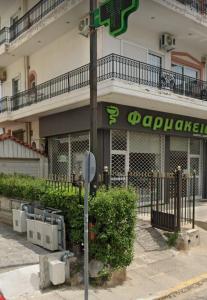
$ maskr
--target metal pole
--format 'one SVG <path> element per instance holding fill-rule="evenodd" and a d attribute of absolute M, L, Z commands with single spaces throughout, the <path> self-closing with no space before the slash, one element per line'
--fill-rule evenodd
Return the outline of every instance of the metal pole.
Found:
<path fill-rule="evenodd" d="M 192 223 L 192 227 L 194 230 L 195 226 L 195 195 L 196 181 L 196 170 L 194 170 L 193 173 L 193 213 L 192 218 L 193 218 Z"/>
<path fill-rule="evenodd" d="M 176 197 L 177 201 L 177 231 L 180 231 L 181 225 L 181 206 L 182 190 L 182 173 L 181 168 L 182 167 L 178 166 L 177 171 L 177 193 Z"/>
<path fill-rule="evenodd" d="M 90 189 L 89 179 L 90 175 L 89 176 L 90 168 L 90 161 L 89 156 L 87 160 L 88 168 L 88 175 L 86 179 L 85 177 L 85 185 L 84 204 L 84 299 L 87 300 L 88 300 L 89 278 L 88 269 L 89 254 L 88 237 L 88 197 Z"/>
<path fill-rule="evenodd" d="M 97 31 L 95 27 L 94 26 L 93 13 L 92 13 L 97 7 L 97 0 L 90 0 L 90 150 L 94 155 L 97 162 Z M 97 184 L 97 171 L 96 174 L 91 184 L 91 193 L 93 194 L 95 191 Z"/>

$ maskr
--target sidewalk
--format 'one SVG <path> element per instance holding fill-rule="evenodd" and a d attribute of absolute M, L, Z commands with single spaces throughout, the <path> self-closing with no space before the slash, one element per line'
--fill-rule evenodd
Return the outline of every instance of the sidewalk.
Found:
<path fill-rule="evenodd" d="M 133 262 L 128 269 L 128 276 L 127 280 L 123 285 L 108 289 L 96 288 L 91 289 L 89 299 L 92 300 L 130 300 L 153 299 L 162 292 L 182 285 L 183 282 L 193 282 L 193 278 L 202 278 L 201 274 L 207 273 L 207 231 L 200 229 L 201 245 L 188 252 L 179 252 L 173 249 L 169 249 L 166 245 L 162 236 L 158 230 L 151 228 L 147 222 L 140 222 L 137 228 L 137 239 L 135 245 L 135 257 Z M 65 287 L 57 289 L 42 293 L 38 291 L 22 293 L 11 296 L 8 300 L 67 300 L 80 300 L 84 299 L 84 295 L 83 290 L 75 288 Z M 202 204 L 197 211 L 202 211 L 202 216 L 205 209 L 207 213 L 207 204 Z M 0 288 L 2 283 L 2 276 L 6 277 L 9 273 L 0 274 Z M 30 273 L 34 279 L 34 268 Z M 36 274 L 38 273 L 36 269 Z"/>

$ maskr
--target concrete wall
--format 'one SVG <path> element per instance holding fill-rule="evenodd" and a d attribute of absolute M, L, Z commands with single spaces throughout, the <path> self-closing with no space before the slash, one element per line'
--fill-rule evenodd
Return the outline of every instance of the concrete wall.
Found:
<path fill-rule="evenodd" d="M 3 196 L 0 196 L 0 222 L 2 222 L 4 223 L 12 226 L 13 224 L 12 208 L 13 209 L 19 209 L 21 204 L 21 201 L 13 199 L 8 198 Z"/>

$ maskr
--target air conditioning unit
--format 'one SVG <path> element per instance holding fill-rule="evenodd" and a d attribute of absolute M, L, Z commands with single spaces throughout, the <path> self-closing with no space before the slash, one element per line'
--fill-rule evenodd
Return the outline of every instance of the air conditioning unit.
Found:
<path fill-rule="evenodd" d="M 40 221 L 35 221 L 35 226 L 36 240 L 36 244 L 42 247 L 44 247 L 44 243 L 43 239 L 44 233 L 44 222 Z"/>
<path fill-rule="evenodd" d="M 26 212 L 24 211 L 14 209 L 12 210 L 13 214 L 13 230 L 20 233 L 24 233 L 27 232 L 27 225 L 26 216 Z"/>
<path fill-rule="evenodd" d="M 88 16 L 86 16 L 80 20 L 79 25 L 79 33 L 84 36 L 87 37 L 89 36 L 90 17 Z"/>
<path fill-rule="evenodd" d="M 3 82 L 7 80 L 7 74 L 6 70 L 2 69 L 0 71 L 0 81 Z"/>
<path fill-rule="evenodd" d="M 175 49 L 176 42 L 175 38 L 172 34 L 166 33 L 165 33 L 161 35 L 160 40 L 160 48 L 168 52 L 173 50 L 174 49 Z"/>
<path fill-rule="evenodd" d="M 58 250 L 59 247 L 58 242 L 58 225 L 53 225 L 49 223 L 43 223 L 43 246 L 46 250 L 47 249 L 51 251 L 54 251 Z"/>
<path fill-rule="evenodd" d="M 27 219 L 27 240 L 32 243 L 34 244 L 38 243 L 36 241 L 36 225 L 35 227 L 36 220 L 31 219 Z"/>

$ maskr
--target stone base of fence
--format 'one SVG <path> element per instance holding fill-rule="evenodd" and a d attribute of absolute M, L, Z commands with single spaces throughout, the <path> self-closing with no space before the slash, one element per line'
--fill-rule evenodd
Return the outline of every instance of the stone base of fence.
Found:
<path fill-rule="evenodd" d="M 200 245 L 200 236 L 199 229 L 188 229 L 190 230 L 185 230 L 181 231 L 178 235 L 178 238 L 176 244 L 176 248 L 179 250 L 189 250 L 192 248 Z"/>

